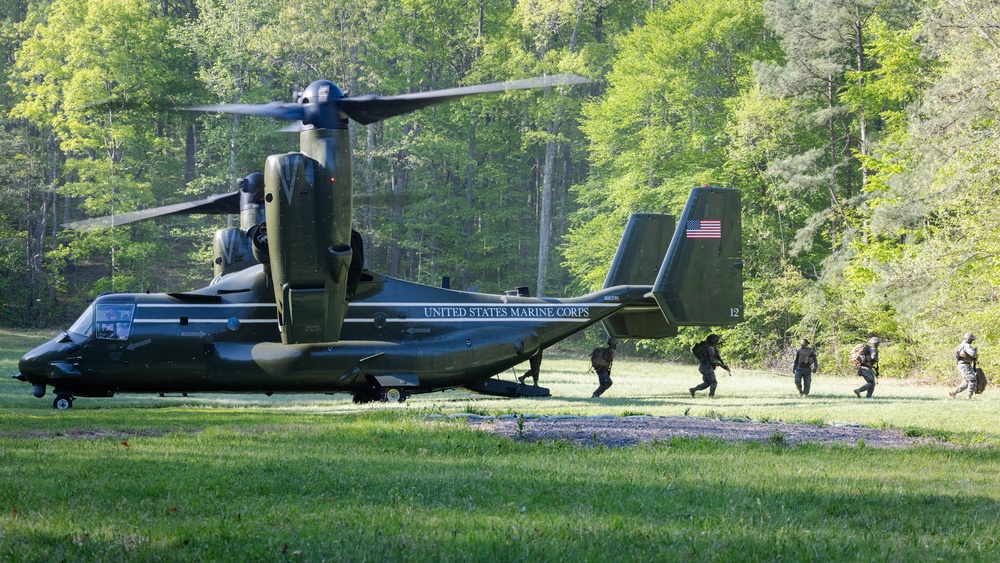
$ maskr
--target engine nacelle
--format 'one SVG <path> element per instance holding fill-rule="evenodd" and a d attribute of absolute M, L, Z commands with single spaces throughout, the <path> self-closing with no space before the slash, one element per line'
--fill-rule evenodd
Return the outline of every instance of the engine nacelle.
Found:
<path fill-rule="evenodd" d="M 283 344 L 334 342 L 339 340 L 341 327 L 347 308 L 348 268 L 352 258 L 351 237 L 351 196 L 349 183 L 345 181 L 343 191 L 337 184 L 338 172 L 349 174 L 350 159 L 345 142 L 342 148 L 336 138 L 325 137 L 317 132 L 311 132 L 315 138 L 309 139 L 309 145 L 325 162 L 302 153 L 291 153 L 268 157 L 265 171 L 265 208 L 269 258 Z"/>
<path fill-rule="evenodd" d="M 230 270 L 234 266 L 245 267 L 256 262 L 252 253 L 248 236 L 241 228 L 234 227 L 216 230 L 213 241 L 213 271 L 215 278 Z"/>

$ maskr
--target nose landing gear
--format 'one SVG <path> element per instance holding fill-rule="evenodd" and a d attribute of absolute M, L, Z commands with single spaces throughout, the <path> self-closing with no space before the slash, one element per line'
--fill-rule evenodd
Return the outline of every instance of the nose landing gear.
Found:
<path fill-rule="evenodd" d="M 72 408 L 74 397 L 70 395 L 64 394 L 58 394 L 53 402 L 53 407 L 58 410 L 66 410 Z"/>

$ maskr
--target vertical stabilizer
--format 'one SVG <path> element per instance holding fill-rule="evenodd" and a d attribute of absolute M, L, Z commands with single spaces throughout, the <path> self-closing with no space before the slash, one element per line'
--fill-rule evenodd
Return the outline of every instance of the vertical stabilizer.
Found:
<path fill-rule="evenodd" d="M 670 325 L 720 326 L 743 322 L 744 314 L 742 269 L 741 196 L 739 190 L 707 187 L 693 189 L 675 232 L 653 288 L 653 296 Z"/>
<path fill-rule="evenodd" d="M 652 286 L 656 280 L 675 229 L 675 216 L 659 214 L 642 213 L 632 215 L 626 227 L 605 281 L 604 288 L 624 285 L 643 286 Z M 669 324 L 661 311 L 651 304 L 641 310 L 627 309 L 601 321 L 609 335 L 616 338 L 661 338 L 676 335 L 677 329 Z"/>

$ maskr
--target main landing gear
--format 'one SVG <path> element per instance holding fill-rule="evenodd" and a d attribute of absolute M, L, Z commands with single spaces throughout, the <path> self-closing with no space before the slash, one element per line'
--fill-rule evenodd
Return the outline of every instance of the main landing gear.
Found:
<path fill-rule="evenodd" d="M 382 396 L 381 401 L 389 403 L 404 403 L 407 397 L 406 392 L 399 388 L 393 387 L 384 388 L 381 394 Z"/>

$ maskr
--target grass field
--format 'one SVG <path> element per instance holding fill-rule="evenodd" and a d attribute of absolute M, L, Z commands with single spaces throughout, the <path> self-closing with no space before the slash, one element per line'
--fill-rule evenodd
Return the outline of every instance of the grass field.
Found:
<path fill-rule="evenodd" d="M 717 399 L 691 398 L 685 390 L 700 379 L 695 368 L 618 359 L 613 376 L 615 384 L 600 401 L 588 398 L 598 382 L 586 369 L 586 358 L 545 358 L 541 382 L 554 392 L 546 399 L 499 399 L 453 391 L 411 397 L 404 406 L 354 405 L 346 395 L 165 397 L 128 395 L 107 399 L 78 399 L 71 411 L 53 411 L 50 397 L 33 399 L 28 385 L 5 377 L 15 372 L 17 357 L 46 335 L 0 331 L 0 505 L 0 559 L 16 561 L 89 560 L 515 561 L 868 560 L 995 560 L 1000 548 L 1000 399 L 994 387 L 972 401 L 947 399 L 947 387 L 883 381 L 872 400 L 857 400 L 850 391 L 861 379 L 818 374 L 809 399 L 799 399 L 788 376 L 736 370 L 733 377 L 721 376 Z M 430 413 L 648 414 L 677 415 L 690 408 L 690 415 L 754 418 L 812 423 L 855 422 L 936 437 L 952 444 L 892 450 L 863 447 L 785 446 L 674 439 L 630 448 L 582 448 L 558 441 L 523 443 L 469 429 L 462 422 L 430 420 Z"/>

